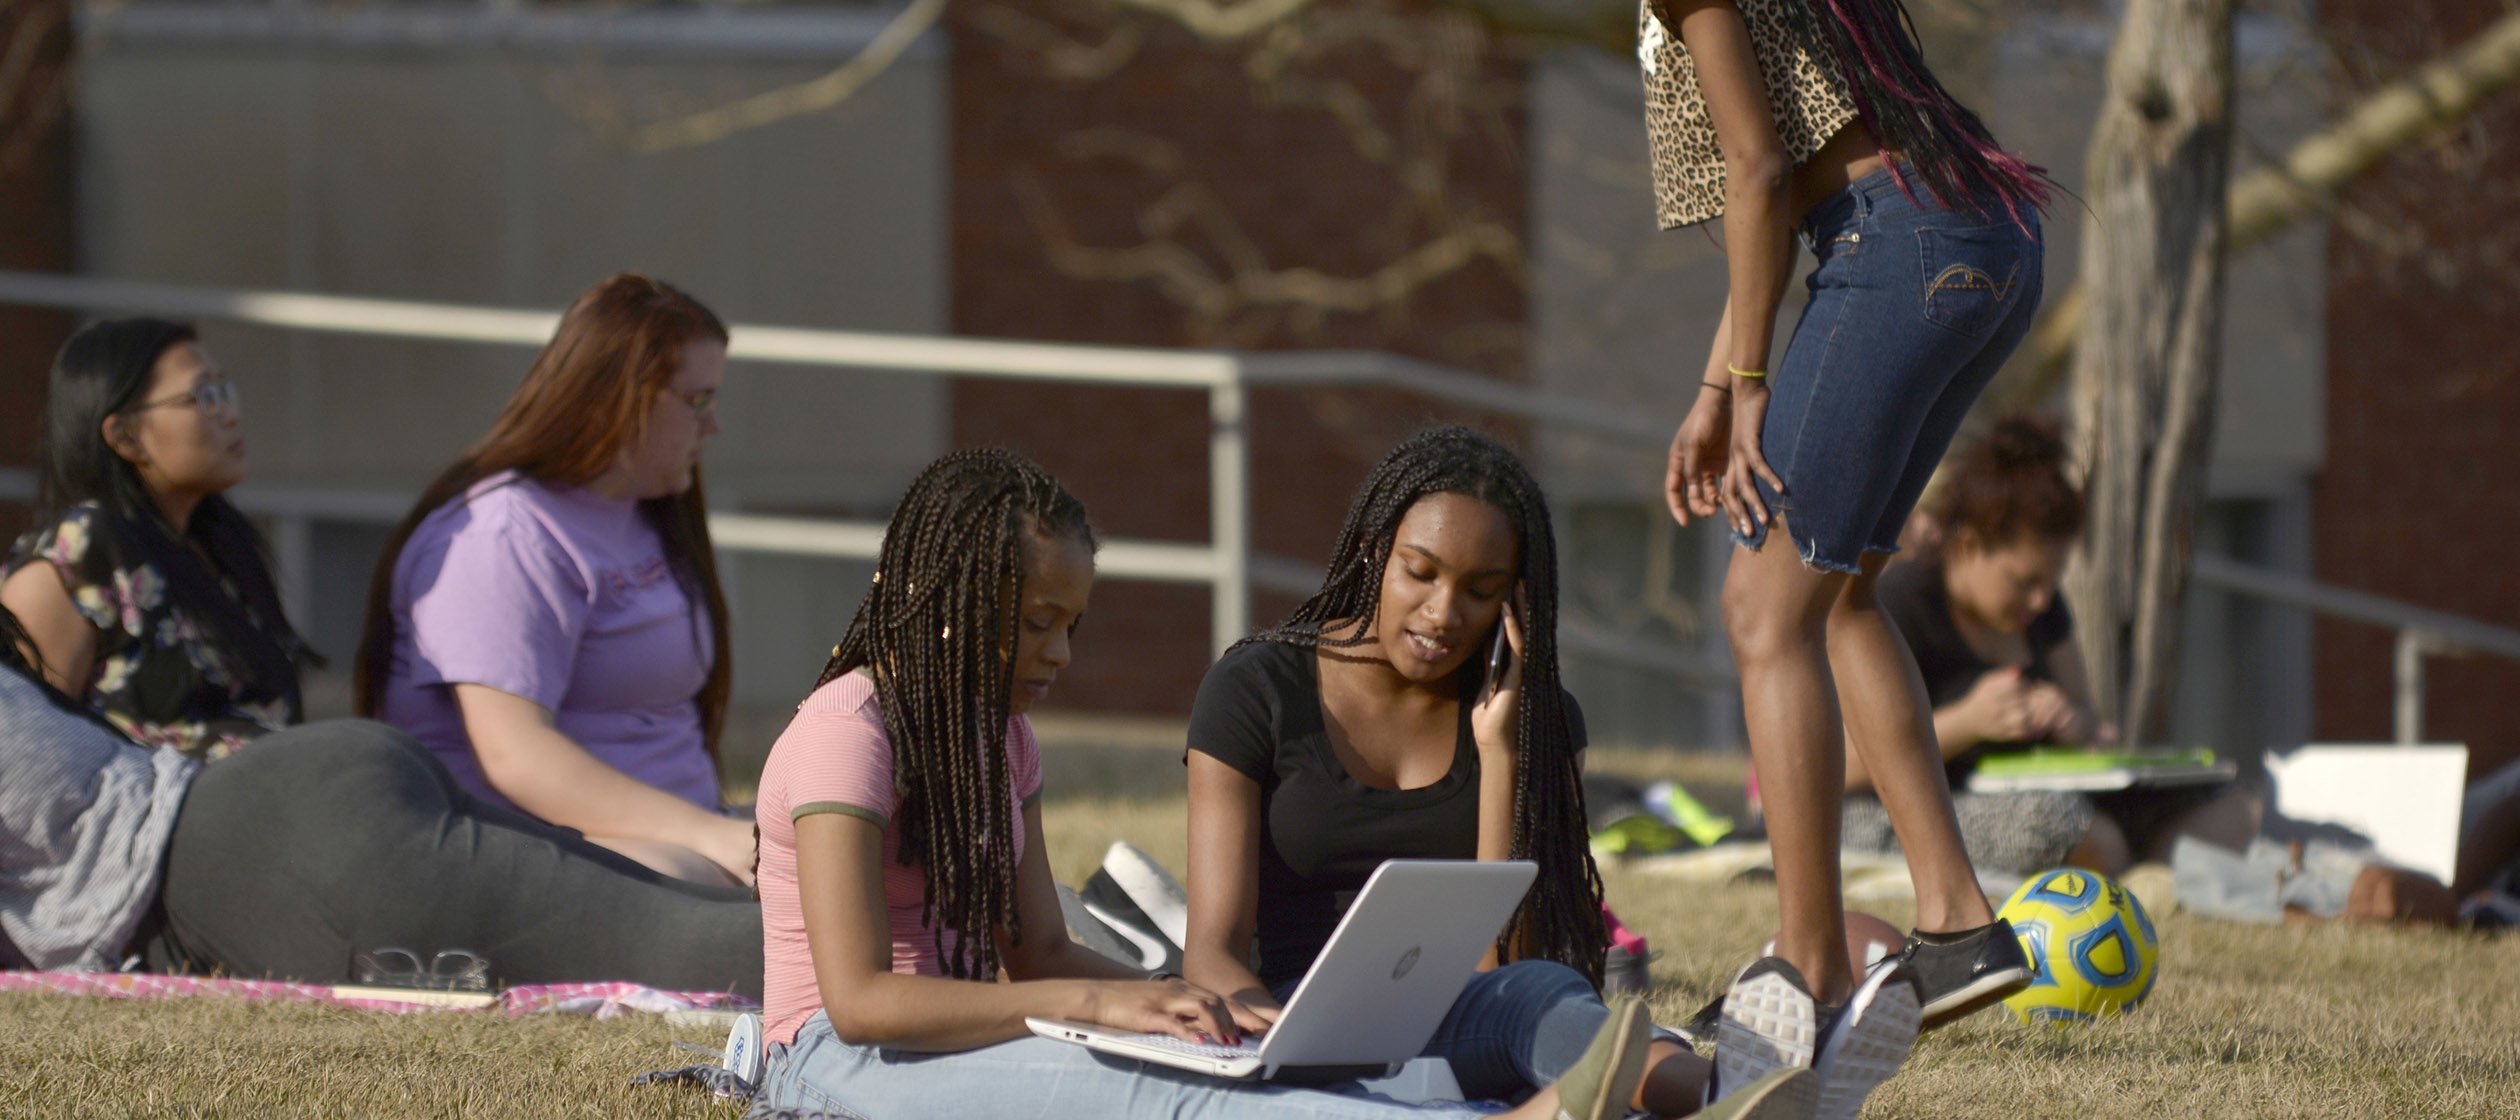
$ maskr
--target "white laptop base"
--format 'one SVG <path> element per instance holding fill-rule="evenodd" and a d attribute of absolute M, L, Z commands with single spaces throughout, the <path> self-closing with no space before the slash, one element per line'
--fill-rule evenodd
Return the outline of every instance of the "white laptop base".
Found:
<path fill-rule="evenodd" d="M 1392 860 L 1373 873 L 1266 1035 L 1237 1047 L 1191 1043 L 1167 1036 L 1113 1031 L 1090 1024 L 1035 1018 L 1026 1020 L 1034 1033 L 1120 1056 L 1237 1080 L 1276 1078 L 1292 1073 L 1353 1078 L 1391 1078 L 1418 1056 L 1537 875 L 1530 861 Z"/>

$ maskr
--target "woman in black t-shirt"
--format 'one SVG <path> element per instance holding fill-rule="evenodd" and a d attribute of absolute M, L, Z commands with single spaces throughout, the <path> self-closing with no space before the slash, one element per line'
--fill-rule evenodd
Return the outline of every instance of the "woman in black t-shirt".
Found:
<path fill-rule="evenodd" d="M 2009 417 L 1954 458 L 1950 480 L 1928 505 L 1932 540 L 1881 576 L 1877 597 L 1916 659 L 1928 695 L 1964 842 L 1974 865 L 2020 874 L 2065 862 L 2114 874 L 2138 859 L 2162 859 L 2175 836 L 2189 833 L 2232 847 L 2244 846 L 2258 823 L 2255 797 L 2226 787 L 2132 790 L 2089 796 L 2067 792 L 1965 793 L 1970 774 L 1989 750 L 2047 743 L 2090 743 L 2115 737 L 2096 717 L 2058 578 L 2085 519 L 2084 501 L 2064 475 L 2065 450 L 2051 424 Z M 1891 851 L 1896 839 L 1859 756 L 1849 750 L 1844 843 L 1853 850 Z"/>
<path fill-rule="evenodd" d="M 1447 1059 L 1469 1099 L 1518 1099 L 1559 1076 L 1608 1014 L 1597 993 L 1606 945 L 1600 880 L 1590 855 L 1579 793 L 1580 714 L 1557 680 L 1554 547 L 1541 490 L 1510 450 L 1468 429 L 1444 427 L 1407 440 L 1378 464 L 1355 497 L 1322 588 L 1282 624 L 1235 645 L 1207 674 L 1189 725 L 1190 849 L 1186 970 L 1191 981 L 1270 1015 L 1308 968 L 1372 870 L 1387 858 L 1534 859 L 1540 873 L 1482 972 L 1456 1002 L 1427 1051 Z M 1673 1041 L 1657 1040 L 1635 1106 L 1671 1116 L 1696 1110 L 1708 1064 Z M 1499 626 L 1511 652 L 1491 688 L 1487 671 Z"/>

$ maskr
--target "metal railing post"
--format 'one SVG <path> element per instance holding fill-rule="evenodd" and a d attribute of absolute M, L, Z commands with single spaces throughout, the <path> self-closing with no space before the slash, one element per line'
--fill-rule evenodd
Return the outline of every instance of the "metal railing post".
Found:
<path fill-rule="evenodd" d="M 2419 631 L 2407 628 L 2398 630 L 2395 645 L 2395 689 L 2393 725 L 2395 742 L 2400 745 L 2410 745 L 2421 742 L 2425 692 L 2423 660 L 2426 652 L 2424 637 Z"/>
<path fill-rule="evenodd" d="M 1246 426 L 1247 392 L 1238 370 L 1210 387 L 1210 547 L 1214 561 L 1212 585 L 1212 655 L 1221 655 L 1228 646 L 1249 632 L 1251 569 L 1249 491 L 1249 446 Z"/>
<path fill-rule="evenodd" d="M 312 519 L 303 513 L 284 513 L 273 518 L 273 531 L 270 543 L 282 609 L 292 626 L 309 626 L 313 610 L 313 578 L 314 556 Z"/>

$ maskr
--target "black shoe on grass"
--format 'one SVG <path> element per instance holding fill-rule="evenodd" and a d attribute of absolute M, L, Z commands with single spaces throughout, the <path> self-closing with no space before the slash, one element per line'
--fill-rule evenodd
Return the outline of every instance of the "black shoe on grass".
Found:
<path fill-rule="evenodd" d="M 1912 977 L 1922 1001 L 1922 1029 L 1931 1029 L 1992 1005 L 2027 987 L 2035 975 L 2012 927 L 2000 917 L 1988 926 L 1947 934 L 1910 934 L 1898 958 Z"/>

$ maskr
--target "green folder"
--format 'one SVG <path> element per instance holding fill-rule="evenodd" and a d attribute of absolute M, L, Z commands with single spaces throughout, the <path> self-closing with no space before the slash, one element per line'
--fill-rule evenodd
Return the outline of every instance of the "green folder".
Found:
<path fill-rule="evenodd" d="M 2103 791 L 2149 786 L 2204 784 L 2228 780 L 2236 775 L 2237 764 L 2219 759 L 2210 748 L 2179 748 L 2130 750 L 2044 747 L 1989 755 L 1980 759 L 1970 777 L 1969 789 L 1980 793 L 2032 790 Z"/>

